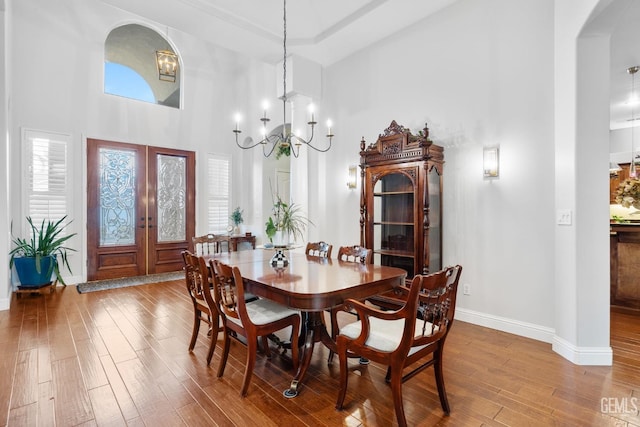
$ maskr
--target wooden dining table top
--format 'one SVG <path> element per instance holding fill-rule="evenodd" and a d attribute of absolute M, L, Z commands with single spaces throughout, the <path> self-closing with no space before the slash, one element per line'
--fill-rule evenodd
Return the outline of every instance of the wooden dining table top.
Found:
<path fill-rule="evenodd" d="M 286 252 L 289 263 L 286 267 L 273 267 L 270 261 L 275 251 L 267 249 L 258 249 L 254 250 L 216 254 L 208 258 L 238 267 L 244 280 L 246 291 L 275 301 L 293 308 L 308 311 L 320 311 L 342 304 L 347 298 L 362 299 L 388 290 L 403 283 L 406 276 L 406 270 L 393 267 L 347 262 L 317 257 L 291 251 Z"/>

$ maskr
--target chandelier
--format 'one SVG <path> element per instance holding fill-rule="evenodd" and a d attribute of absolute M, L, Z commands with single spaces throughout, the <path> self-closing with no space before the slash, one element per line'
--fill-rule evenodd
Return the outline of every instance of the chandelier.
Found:
<path fill-rule="evenodd" d="M 632 79 L 630 100 L 629 101 L 631 108 L 631 161 L 630 166 L 629 177 L 636 178 L 637 174 L 635 163 L 634 133 L 635 119 L 634 112 L 634 108 L 637 102 L 635 91 L 635 74 L 640 68 L 639 66 L 632 66 L 627 69 L 627 73 L 631 75 Z"/>
<path fill-rule="evenodd" d="M 291 153 L 296 159 L 299 155 L 301 146 L 306 146 L 320 152 L 325 152 L 330 149 L 333 136 L 331 129 L 331 120 L 327 121 L 327 131 L 328 145 L 324 148 L 318 148 L 312 144 L 316 122 L 313 111 L 311 111 L 311 118 L 307 123 L 310 127 L 310 138 L 306 140 L 292 131 L 291 126 L 286 124 L 287 108 L 288 101 L 286 86 L 286 71 L 287 50 L 286 43 L 287 39 L 286 0 L 283 0 L 284 5 L 283 20 L 284 25 L 283 38 L 283 95 L 278 99 L 282 99 L 283 120 L 282 125 L 279 130 L 271 134 L 268 133 L 267 127 L 270 120 L 267 116 L 267 104 L 264 105 L 264 113 L 260 120 L 262 123 L 262 139 L 254 143 L 252 139 L 248 138 L 241 144 L 239 140 L 239 136 L 242 131 L 239 128 L 240 117 L 236 115 L 236 125 L 233 131 L 235 135 L 236 143 L 241 149 L 251 149 L 260 145 L 262 146 L 264 156 L 268 157 L 275 152 L 277 147 L 279 153 Z"/>
<path fill-rule="evenodd" d="M 177 55 L 173 52 L 169 50 L 160 50 L 156 52 L 156 61 L 158 72 L 159 80 L 164 81 L 171 82 L 175 82 L 177 73 L 178 65 L 178 59 Z"/>

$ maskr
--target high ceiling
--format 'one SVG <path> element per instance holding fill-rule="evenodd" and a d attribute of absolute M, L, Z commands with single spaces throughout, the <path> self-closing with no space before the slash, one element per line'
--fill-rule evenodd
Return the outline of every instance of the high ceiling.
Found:
<path fill-rule="evenodd" d="M 455 0 L 288 0 L 287 5 L 287 50 L 305 57 L 325 66 L 332 64 L 348 55 L 395 33 L 456 2 Z M 102 0 L 104 2 L 148 18 L 168 27 L 179 29 L 228 48 L 273 63 L 281 60 L 283 53 L 282 43 L 283 33 L 283 0 L 112 0 Z"/>
<path fill-rule="evenodd" d="M 287 52 L 301 55 L 326 67 L 353 53 L 396 33 L 455 3 L 458 0 L 289 0 L 287 4 Z M 274 64 L 282 58 L 283 14 L 283 0 L 101 0 L 107 3 L 142 16 L 166 26 L 168 33 L 173 29 L 178 29 L 202 39 Z M 616 16 L 615 31 L 611 38 L 611 129 L 630 126 L 630 108 L 627 102 L 630 92 L 631 80 L 625 69 L 633 65 L 640 65 L 640 0 L 615 0 L 624 5 L 625 12 Z M 640 71 L 636 76 L 637 86 L 640 90 Z M 637 108 L 640 117 L 640 104 Z"/>

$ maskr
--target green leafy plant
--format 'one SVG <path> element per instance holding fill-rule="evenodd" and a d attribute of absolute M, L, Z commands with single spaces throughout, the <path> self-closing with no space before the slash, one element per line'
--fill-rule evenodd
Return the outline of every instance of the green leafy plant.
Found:
<path fill-rule="evenodd" d="M 276 232 L 280 231 L 293 236 L 303 238 L 303 234 L 308 224 L 314 225 L 311 221 L 304 217 L 299 206 L 292 202 L 288 204 L 283 201 L 278 195 L 272 208 L 272 214 L 266 224 L 266 233 L 271 241 Z"/>
<path fill-rule="evenodd" d="M 237 227 L 239 225 L 243 223 L 243 210 L 240 209 L 240 207 L 236 207 L 232 213 L 229 218 L 233 224 Z"/>
<path fill-rule="evenodd" d="M 270 242 L 273 242 L 273 238 L 275 235 L 277 231 L 277 229 L 273 221 L 272 217 L 269 217 L 268 221 L 265 223 L 266 229 L 265 231 Z"/>
<path fill-rule="evenodd" d="M 67 252 L 76 250 L 65 246 L 65 243 L 78 233 L 65 235 L 61 235 L 69 224 L 64 222 L 67 217 L 65 216 L 56 222 L 49 220 L 43 220 L 39 227 L 34 224 L 31 217 L 26 218 L 31 228 L 31 236 L 29 240 L 15 236 L 12 241 L 15 246 L 10 252 L 10 268 L 13 266 L 15 257 L 31 257 L 35 258 L 35 265 L 37 273 L 41 273 L 41 258 L 49 256 L 54 256 L 56 261 L 52 263 L 52 268 L 56 278 L 60 283 L 65 284 L 60 272 L 58 255 L 62 264 L 71 274 L 71 269 L 68 261 Z"/>
<path fill-rule="evenodd" d="M 280 159 L 283 155 L 289 157 L 291 153 L 291 145 L 289 144 L 280 144 L 277 148 L 275 153 L 275 157 L 276 159 Z"/>

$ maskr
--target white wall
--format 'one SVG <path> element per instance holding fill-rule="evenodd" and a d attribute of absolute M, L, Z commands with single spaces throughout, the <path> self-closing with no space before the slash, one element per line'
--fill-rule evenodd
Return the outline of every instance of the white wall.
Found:
<path fill-rule="evenodd" d="M 70 244 L 80 251 L 70 259 L 74 276 L 71 283 L 85 279 L 86 163 L 86 137 L 191 150 L 196 151 L 197 187 L 196 231 L 206 233 L 206 203 L 201 202 L 206 196 L 206 153 L 229 153 L 233 159 L 234 182 L 236 189 L 232 203 L 244 205 L 253 199 L 252 193 L 244 190 L 252 186 L 253 170 L 233 143 L 233 108 L 252 104 L 254 100 L 249 94 L 266 92 L 263 81 L 253 77 L 263 75 L 265 65 L 174 30 L 168 34 L 181 57 L 183 67 L 182 106 L 180 110 L 103 94 L 103 46 L 105 38 L 114 27 L 131 22 L 141 23 L 164 33 L 166 29 L 161 25 L 124 12 L 96 0 L 69 0 L 58 2 L 43 0 L 12 1 L 12 46 L 11 71 L 15 77 L 12 82 L 11 161 L 10 217 L 16 222 L 22 220 L 20 185 L 20 131 L 22 127 L 72 134 L 71 164 L 76 174 L 74 185 L 73 230 L 80 235 Z M 268 91 L 275 92 L 271 78 Z M 252 211 L 252 206 L 245 206 L 246 211 Z"/>
<path fill-rule="evenodd" d="M 8 59 L 10 48 L 11 37 L 8 16 L 10 7 L 4 1 L 0 0 L 0 33 L 2 37 L 0 44 L 0 86 L 0 169 L 0 204 L 10 207 L 9 192 L 9 174 L 10 154 L 8 132 L 10 118 L 9 111 L 10 87 L 11 76 Z M 5 310 L 9 308 L 11 295 L 11 290 L 9 286 L 10 273 L 5 256 L 5 261 L 0 261 L 0 310 Z M 7 254 L 10 249 L 10 222 L 8 209 L 0 209 L 0 254 Z"/>
<path fill-rule="evenodd" d="M 601 184 L 588 170 L 605 170 L 591 144 L 603 137 L 601 126 L 603 87 L 588 97 L 588 83 L 602 78 L 603 66 L 582 75 L 577 64 L 592 64 L 607 51 L 600 40 L 578 43 L 580 32 L 595 6 L 610 4 L 613 0 L 462 0 L 437 14 L 324 70 L 321 110 L 332 115 L 336 137 L 331 152 L 308 154 L 309 217 L 317 225 L 309 230 L 309 240 L 325 239 L 337 246 L 359 242 L 359 191 L 348 190 L 345 184 L 348 165 L 359 163 L 359 146 L 362 136 L 371 144 L 393 119 L 415 131 L 428 122 L 433 142 L 445 146 L 444 201 L 444 264 L 461 263 L 464 267 L 462 282 L 471 285 L 471 295 L 458 298 L 458 317 L 554 343 L 554 349 L 577 363 L 589 363 L 595 359 L 573 357 L 584 349 L 605 353 L 608 345 L 607 248 L 590 249 L 601 244 L 607 222 L 600 209 L 587 210 L 606 195 L 606 174 Z M 261 98 L 273 96 L 273 67 L 248 59 L 174 30 L 170 36 L 184 63 L 183 109 L 175 110 L 102 95 L 102 44 L 110 29 L 125 22 L 137 22 L 157 26 L 95 0 L 22 0 L 12 2 L 12 59 L 11 176 L 16 176 L 19 158 L 19 131 L 22 126 L 72 134 L 74 141 L 74 165 L 84 171 L 83 140 L 90 137 L 196 150 L 200 195 L 206 190 L 201 166 L 208 151 L 231 153 L 234 160 L 234 202 L 247 211 L 259 234 L 267 217 L 264 184 L 271 167 L 258 152 L 239 151 L 233 142 L 231 113 L 245 109 L 246 135 L 257 135 L 252 117 L 258 117 Z M 501 171 L 499 179 L 482 179 L 482 146 L 499 144 L 501 149 Z M 85 214 L 85 188 L 77 186 L 74 214 L 81 229 Z M 572 209 L 575 225 L 563 228 L 555 224 L 556 209 Z M 21 217 L 19 189 L 10 194 L 11 218 Z M 207 207 L 197 204 L 197 230 L 202 230 Z M 592 193 L 577 187 L 581 179 L 593 186 Z M 591 104 L 575 111 L 578 99 Z M 54 78 L 43 79 L 43 69 L 54 73 Z M 83 272 L 80 256 L 73 263 Z M 579 57 L 577 45 L 588 52 Z M 83 248 L 83 238 L 74 243 Z"/>
<path fill-rule="evenodd" d="M 553 208 L 553 75 L 553 1 L 518 1 L 462 1 L 388 39 L 329 68 L 326 77 L 331 111 L 338 111 L 335 128 L 337 147 L 326 156 L 328 168 L 328 185 L 341 197 L 329 198 L 325 207 L 327 216 L 342 220 L 318 231 L 329 241 L 342 244 L 359 240 L 359 197 L 347 190 L 343 180 L 349 164 L 359 162 L 359 143 L 362 136 L 371 144 L 393 119 L 416 132 L 428 121 L 431 140 L 445 147 L 444 198 L 444 264 L 463 264 L 462 282 L 471 284 L 471 295 L 458 298 L 458 314 L 470 316 L 479 313 L 543 329 L 542 338 L 550 339 L 549 333 L 553 327 L 553 306 L 548 302 L 553 290 Z M 501 167 L 499 179 L 485 180 L 482 174 L 482 146 L 500 144 Z M 312 189 L 322 180 L 309 183 Z"/>

